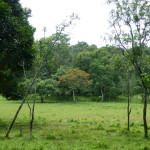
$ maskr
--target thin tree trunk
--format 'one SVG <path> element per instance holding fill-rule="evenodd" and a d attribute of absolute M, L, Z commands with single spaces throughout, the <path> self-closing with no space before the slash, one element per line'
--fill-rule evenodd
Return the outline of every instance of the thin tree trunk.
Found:
<path fill-rule="evenodd" d="M 143 88 L 144 94 L 144 101 L 143 99 L 144 103 L 143 112 L 143 116 L 144 130 L 144 135 L 146 139 L 148 137 L 148 133 L 147 120 L 147 95 L 148 97 L 147 88 L 145 87 Z"/>
<path fill-rule="evenodd" d="M 35 106 L 36 94 L 36 87 L 35 90 L 35 97 L 34 98 L 32 110 L 30 124 L 30 139 L 32 139 L 32 131 L 33 127 L 34 115 Z"/>
<path fill-rule="evenodd" d="M 131 99 L 130 92 L 130 83 L 128 78 L 128 83 L 127 87 L 128 93 L 128 101 L 127 110 L 128 124 L 128 128 L 127 128 L 129 132 L 130 130 L 130 116 L 131 112 L 130 103 Z"/>
<path fill-rule="evenodd" d="M 22 64 L 24 75 L 24 77 L 27 81 L 27 77 L 25 67 L 25 62 L 23 60 Z M 32 112 L 29 102 L 27 98 L 26 102 L 27 100 L 27 104 L 30 111 L 30 116 L 31 114 L 31 110 Z M 27 86 L 27 82 L 25 86 L 26 88 Z"/>
<path fill-rule="evenodd" d="M 13 126 L 20 111 L 22 107 L 25 102 L 28 95 L 33 85 L 36 80 L 39 73 L 42 67 L 44 60 L 40 65 L 38 69 L 36 70 L 35 75 L 31 83 L 24 96 L 22 102 L 18 108 L 14 117 L 10 125 L 9 126 L 8 130 L 5 136 L 6 137 L 8 137 Z"/>
<path fill-rule="evenodd" d="M 41 103 L 43 103 L 44 102 L 43 95 L 41 95 Z"/>
<path fill-rule="evenodd" d="M 17 117 L 24 103 L 25 102 L 29 92 L 31 89 L 36 79 L 36 76 L 35 76 L 31 84 L 30 85 L 30 86 L 25 94 L 25 95 L 22 102 L 17 110 L 17 111 L 11 123 L 5 136 L 6 137 L 8 137 L 10 132 Z"/>
<path fill-rule="evenodd" d="M 143 91 L 144 88 L 142 84 L 142 90 L 141 94 L 142 92 L 141 97 L 142 95 L 141 103 L 144 103 L 144 89 Z"/>
<path fill-rule="evenodd" d="M 104 101 L 104 94 L 102 88 L 101 89 L 101 101 Z"/>
<path fill-rule="evenodd" d="M 73 91 L 73 101 L 76 102 L 74 90 Z"/>
<path fill-rule="evenodd" d="M 138 72 L 138 74 L 140 78 L 142 85 L 143 92 L 142 90 L 143 96 L 142 97 L 144 105 L 143 108 L 143 117 L 144 131 L 144 137 L 147 138 L 148 138 L 148 134 L 147 119 L 147 103 L 148 93 L 147 89 L 148 91 L 146 83 L 143 81 L 143 72 L 142 72 L 140 67 L 139 66 L 134 64 L 134 65 Z"/>
<path fill-rule="evenodd" d="M 123 97 L 124 94 L 124 91 L 122 87 L 122 93 L 121 91 Z"/>

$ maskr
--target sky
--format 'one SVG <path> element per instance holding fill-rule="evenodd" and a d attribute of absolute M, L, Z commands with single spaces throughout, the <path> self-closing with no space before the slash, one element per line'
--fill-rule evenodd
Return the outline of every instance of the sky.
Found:
<path fill-rule="evenodd" d="M 30 8 L 32 12 L 31 15 L 33 16 L 29 18 L 29 21 L 32 26 L 36 28 L 36 31 L 34 36 L 36 40 L 43 38 L 44 34 L 43 30 L 45 26 L 47 31 L 46 33 L 46 37 L 48 37 L 55 33 L 56 29 L 56 25 L 58 25 L 62 23 L 65 19 L 73 13 L 77 14 L 80 19 L 75 21 L 75 24 L 67 29 L 66 34 L 67 32 L 70 36 L 71 40 L 70 39 L 70 44 L 73 45 L 77 43 L 79 41 L 84 41 L 88 43 L 89 45 L 94 44 L 98 46 L 99 47 L 104 46 L 109 43 L 103 41 L 103 37 L 107 35 L 104 35 L 110 31 L 108 20 L 109 18 L 110 7 L 105 4 L 103 0 L 41 0 L 20 0 L 21 5 L 24 7 Z"/>

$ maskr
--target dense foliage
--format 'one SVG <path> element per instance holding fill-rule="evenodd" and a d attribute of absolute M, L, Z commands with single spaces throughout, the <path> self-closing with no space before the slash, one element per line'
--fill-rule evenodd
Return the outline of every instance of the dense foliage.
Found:
<path fill-rule="evenodd" d="M 45 83 L 40 86 L 43 90 L 37 91 L 41 96 L 40 91 L 44 91 L 45 95 L 57 95 L 55 96 L 64 95 L 71 95 L 72 91 L 75 81 L 77 86 L 81 82 L 79 76 L 73 76 L 76 78 L 69 78 L 69 76 L 66 76 L 66 71 L 69 70 L 79 72 L 76 70 L 81 70 L 86 72 L 90 74 L 90 78 L 89 79 L 92 83 L 89 88 L 82 88 L 82 90 L 76 87 L 75 90 L 77 95 L 92 96 L 96 96 L 96 101 L 100 101 L 113 100 L 120 95 L 127 96 L 127 81 L 130 76 L 130 88 L 132 96 L 135 94 L 141 94 L 141 85 L 139 82 L 138 76 L 133 68 L 132 64 L 123 57 L 121 52 L 119 48 L 112 46 L 107 46 L 99 48 L 94 45 L 89 45 L 85 42 L 79 42 L 75 45 L 70 45 L 68 35 L 64 34 L 61 35 L 59 42 L 55 43 L 53 50 L 50 46 L 54 44 L 53 42 L 55 37 L 55 34 L 47 38 L 44 38 L 34 43 L 34 47 L 36 47 L 37 58 L 34 60 L 36 66 L 40 60 L 44 57 L 46 52 L 49 52 L 51 54 L 47 57 L 47 61 L 44 64 L 41 72 L 41 76 L 38 80 L 38 86 L 40 82 L 41 83 Z M 49 82 L 54 89 L 51 91 L 46 89 L 49 78 L 53 82 L 51 83 Z M 149 47 L 144 51 L 148 59 L 149 57 Z M 61 77 L 65 77 L 63 80 L 68 82 L 62 82 L 63 78 Z M 149 63 L 145 64 L 148 68 Z M 71 86 L 68 88 L 69 83 Z M 71 76 L 71 72 L 69 75 Z"/>
<path fill-rule="evenodd" d="M 128 34 L 124 35 L 122 34 L 120 38 L 124 40 L 121 44 L 127 44 L 125 48 L 118 45 L 116 46 L 109 46 L 109 45 L 99 48 L 95 45 L 90 45 L 83 41 L 71 46 L 69 35 L 62 33 L 60 35 L 57 32 L 47 38 L 43 38 L 38 41 L 35 41 L 32 46 L 34 29 L 29 24 L 27 19 L 30 15 L 30 10 L 22 8 L 18 1 L 13 0 L 9 1 L 0 0 L 1 22 L 0 26 L 1 30 L 0 38 L 1 50 L 1 68 L 0 72 L 1 86 L 0 90 L 3 95 L 8 98 L 16 98 L 24 92 L 26 88 L 34 77 L 34 68 L 38 68 L 41 62 L 45 60 L 41 69 L 40 74 L 37 80 L 37 92 L 42 99 L 46 96 L 53 95 L 60 96 L 72 94 L 72 89 L 75 89 L 76 94 L 80 95 L 97 97 L 93 100 L 103 101 L 116 99 L 119 96 L 127 96 L 128 81 L 130 81 L 130 92 L 132 96 L 135 94 L 141 94 L 142 90 L 142 85 L 139 81 L 137 70 L 132 67 L 137 64 L 141 66 L 141 70 L 148 72 L 143 72 L 142 76 L 142 80 L 149 85 L 149 57 L 150 51 L 149 47 L 145 44 L 142 50 L 142 56 L 143 60 L 139 63 L 141 59 L 140 47 L 138 45 L 138 35 L 135 33 L 135 46 L 131 49 L 132 41 Z M 90 84 L 88 88 L 84 88 L 81 78 L 76 73 L 72 79 L 71 77 L 65 75 L 70 68 L 77 73 L 80 73 L 76 70 L 81 70 L 82 74 L 84 72 L 91 75 L 88 79 Z M 137 17 L 134 10 L 134 18 L 129 14 L 129 21 L 134 21 L 138 25 L 140 20 L 148 19 L 148 15 L 146 12 L 147 7 L 142 10 L 141 9 Z M 29 69 L 28 75 L 28 79 L 20 79 L 23 71 L 22 62 L 25 62 L 24 65 L 25 70 Z M 117 8 L 127 13 L 125 10 L 121 9 L 122 4 L 116 0 L 110 2 L 113 2 L 117 5 Z M 143 36 L 140 37 L 147 41 L 147 37 L 148 31 L 145 31 Z M 115 17 L 115 11 L 112 11 L 112 16 L 117 18 L 117 14 Z M 119 42 L 119 38 L 115 35 L 114 39 Z M 147 3 L 142 3 L 141 6 L 147 6 Z M 122 18 L 121 22 L 127 18 Z M 148 22 L 146 22 L 146 27 L 148 26 Z M 123 57 L 122 52 L 125 56 L 127 57 Z M 30 91 L 33 93 L 34 89 Z M 117 23 L 112 25 L 118 25 Z M 140 6 L 140 4 L 136 3 Z"/>
<path fill-rule="evenodd" d="M 22 8 L 18 0 L 0 0 L 0 54 L 1 52 L 0 59 L 0 93 L 1 93 L 6 97 L 10 99 L 12 99 L 20 97 L 19 90 L 18 92 L 19 86 L 18 84 L 23 71 L 22 65 L 21 65 L 24 60 L 25 63 L 25 68 L 27 69 L 31 68 L 32 64 L 32 61 L 34 57 L 34 53 L 32 48 L 34 28 L 33 27 L 29 25 L 28 18 L 30 15 L 30 10 Z"/>

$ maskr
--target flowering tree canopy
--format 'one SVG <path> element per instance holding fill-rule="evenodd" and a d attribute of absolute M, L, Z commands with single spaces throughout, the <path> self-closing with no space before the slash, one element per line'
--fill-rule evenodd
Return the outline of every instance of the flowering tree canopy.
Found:
<path fill-rule="evenodd" d="M 85 72 L 86 71 L 75 69 L 68 69 L 70 70 L 66 71 L 65 75 L 61 76 L 60 78 L 60 82 L 64 82 L 67 86 L 67 87 L 72 89 L 73 90 L 82 88 L 84 86 L 88 86 L 92 84 L 90 80 L 89 79 L 90 74 Z"/>

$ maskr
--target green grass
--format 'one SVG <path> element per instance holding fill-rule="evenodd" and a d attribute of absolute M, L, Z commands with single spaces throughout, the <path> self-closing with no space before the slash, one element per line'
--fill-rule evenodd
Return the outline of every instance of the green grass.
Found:
<path fill-rule="evenodd" d="M 13 128 L 9 138 L 5 138 L 4 136 L 7 130 L 8 126 L 12 119 L 21 101 L 5 101 L 1 96 L 0 101 L 0 150 L 101 150 L 105 149 L 116 150 L 146 150 L 150 149 L 149 140 L 144 138 L 143 129 L 142 112 L 143 104 L 131 104 L 132 108 L 131 119 L 131 131 L 127 133 L 126 126 L 127 122 L 126 109 L 126 103 L 112 102 L 107 103 L 89 102 L 79 102 L 75 103 L 71 102 L 43 103 L 44 104 L 37 103 L 35 109 L 35 118 L 33 130 L 33 138 L 31 141 L 29 138 L 29 110 L 26 103 L 23 107 Z M 148 120 L 148 124 L 150 124 L 150 120 Z M 149 109 L 148 112 L 149 115 Z"/>

